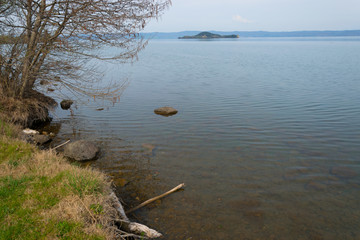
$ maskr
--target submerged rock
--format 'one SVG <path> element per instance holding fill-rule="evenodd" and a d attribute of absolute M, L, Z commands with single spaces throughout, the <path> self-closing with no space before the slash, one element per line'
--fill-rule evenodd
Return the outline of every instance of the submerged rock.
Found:
<path fill-rule="evenodd" d="M 45 135 L 35 135 L 34 138 L 35 143 L 39 145 L 42 145 L 47 143 L 51 141 L 52 140 L 49 136 Z"/>
<path fill-rule="evenodd" d="M 84 161 L 91 160 L 95 159 L 100 151 L 99 147 L 97 147 L 94 143 L 87 141 L 83 140 L 79 140 L 68 144 L 64 147 L 64 151 L 63 153 L 66 157 L 79 161 Z"/>
<path fill-rule="evenodd" d="M 346 178 L 344 179 L 353 178 L 355 177 L 359 174 L 353 170 L 347 167 L 343 166 L 335 166 L 331 168 L 330 171 L 331 174 L 341 178 Z"/>
<path fill-rule="evenodd" d="M 142 147 L 148 151 L 151 155 L 151 156 L 155 156 L 155 154 L 157 147 L 154 145 L 145 143 L 141 145 L 143 146 Z"/>
<path fill-rule="evenodd" d="M 319 191 L 326 190 L 327 187 L 326 184 L 316 181 L 311 181 L 305 185 L 306 188 L 310 190 L 315 190 Z"/>
<path fill-rule="evenodd" d="M 175 109 L 171 107 L 169 107 L 165 106 L 167 107 L 163 107 L 155 109 L 154 112 L 159 115 L 168 116 L 175 115 L 178 111 Z"/>
<path fill-rule="evenodd" d="M 152 151 L 154 150 L 156 146 L 152 144 L 149 144 L 146 143 L 142 144 L 142 147 L 146 149 L 151 152 Z"/>
<path fill-rule="evenodd" d="M 73 103 L 73 101 L 71 100 L 62 100 L 60 104 L 62 109 L 64 110 L 68 110 L 70 108 Z"/>
<path fill-rule="evenodd" d="M 127 185 L 129 182 L 128 180 L 127 182 L 127 180 L 123 178 L 118 178 L 120 179 L 115 179 L 114 181 L 115 185 L 119 187 L 123 187 Z"/>

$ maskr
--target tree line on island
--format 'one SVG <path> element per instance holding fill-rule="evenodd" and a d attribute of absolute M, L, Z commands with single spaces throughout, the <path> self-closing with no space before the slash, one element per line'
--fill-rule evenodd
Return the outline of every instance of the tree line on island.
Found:
<path fill-rule="evenodd" d="M 239 35 L 234 35 L 236 34 L 230 35 L 224 35 L 216 34 L 209 32 L 202 32 L 198 34 L 193 36 L 187 36 L 179 37 L 179 39 L 212 39 L 229 38 L 239 38 Z"/>

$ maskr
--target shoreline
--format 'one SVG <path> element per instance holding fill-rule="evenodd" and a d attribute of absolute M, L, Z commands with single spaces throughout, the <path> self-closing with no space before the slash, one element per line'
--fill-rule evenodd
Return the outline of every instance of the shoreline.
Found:
<path fill-rule="evenodd" d="M 121 236 L 131 236 L 137 238 L 146 236 L 150 238 L 160 237 L 160 234 L 144 225 L 132 222 L 127 218 L 120 202 L 111 187 L 112 183 L 108 176 L 99 170 L 75 165 L 53 150 L 41 150 L 36 146 L 18 139 L 20 128 L 16 126 L 6 123 L 0 119 L 0 153 L 1 157 L 0 164 L 0 210 L 5 210 L 5 216 L 1 215 L 0 221 L 2 226 L 9 226 L 1 230 L 0 236 L 15 236 L 26 239 L 34 235 L 47 238 L 66 237 L 78 239 L 98 239 L 115 239 Z M 10 205 L 17 203 L 17 207 L 12 212 L 6 212 Z M 11 192 L 6 191 L 14 180 L 17 184 Z M 22 218 L 31 219 L 22 229 L 17 227 L 23 225 Z M 48 224 L 39 229 L 40 222 Z M 21 216 L 25 210 L 27 216 Z M 20 195 L 12 195 L 21 191 Z M 16 219 L 11 221 L 8 219 Z"/>

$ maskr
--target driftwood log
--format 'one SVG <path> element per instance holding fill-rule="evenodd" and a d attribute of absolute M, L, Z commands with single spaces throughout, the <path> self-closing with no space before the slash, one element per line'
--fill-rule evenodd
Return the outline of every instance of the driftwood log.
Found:
<path fill-rule="evenodd" d="M 183 183 L 167 192 L 156 197 L 150 199 L 142 203 L 136 207 L 129 210 L 129 211 L 125 212 L 123 207 L 119 200 L 114 192 L 111 193 L 110 196 L 113 202 L 113 204 L 115 208 L 120 216 L 121 219 L 116 219 L 115 221 L 120 227 L 120 229 L 126 232 L 131 233 L 138 235 L 142 237 L 151 238 L 157 238 L 162 236 L 162 234 L 153 229 L 150 228 L 145 225 L 130 221 L 126 214 L 134 211 L 159 199 L 160 199 L 180 189 L 186 185 Z"/>
<path fill-rule="evenodd" d="M 121 219 L 117 219 L 116 222 L 120 225 L 120 229 L 121 229 L 126 232 L 133 233 L 140 236 L 150 238 L 157 238 L 162 236 L 162 234 L 142 224 L 137 223 L 135 222 L 131 222 L 126 215 L 121 203 L 114 192 L 113 191 L 110 195 L 110 196 L 113 202 L 114 206 L 119 214 Z"/>

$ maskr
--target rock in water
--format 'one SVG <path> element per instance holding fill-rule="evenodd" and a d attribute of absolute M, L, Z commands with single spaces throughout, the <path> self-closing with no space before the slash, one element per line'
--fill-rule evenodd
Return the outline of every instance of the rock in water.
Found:
<path fill-rule="evenodd" d="M 80 140 L 75 142 L 67 144 L 64 148 L 64 152 L 63 153 L 66 157 L 79 161 L 84 161 L 91 160 L 95 159 L 100 150 L 94 143 L 88 141 L 82 140 Z"/>
<path fill-rule="evenodd" d="M 70 108 L 73 103 L 73 101 L 71 100 L 62 100 L 60 104 L 62 109 L 64 110 L 68 110 Z"/>
<path fill-rule="evenodd" d="M 154 110 L 155 113 L 159 115 L 168 116 L 175 115 L 178 111 L 175 109 L 171 107 L 160 107 L 162 108 L 158 108 Z"/>

